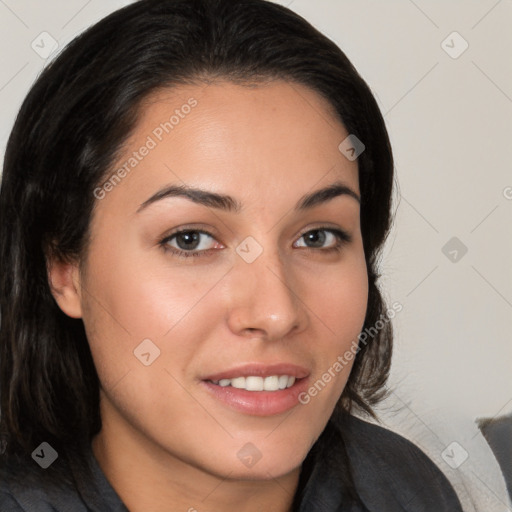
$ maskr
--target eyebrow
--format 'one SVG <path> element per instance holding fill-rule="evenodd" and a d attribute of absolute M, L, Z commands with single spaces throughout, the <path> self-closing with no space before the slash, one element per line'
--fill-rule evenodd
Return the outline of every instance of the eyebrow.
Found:
<path fill-rule="evenodd" d="M 225 211 L 239 213 L 242 209 L 242 204 L 232 196 L 209 191 L 204 189 L 192 187 L 187 185 L 170 185 L 155 193 L 140 205 L 136 213 L 140 212 L 155 202 L 171 197 L 184 197 L 198 204 L 219 209 Z M 360 203 L 361 201 L 359 195 L 346 185 L 340 182 L 334 182 L 328 186 L 307 194 L 300 198 L 294 207 L 295 211 L 303 211 L 314 207 L 331 200 L 336 197 L 346 195 L 355 199 Z"/>

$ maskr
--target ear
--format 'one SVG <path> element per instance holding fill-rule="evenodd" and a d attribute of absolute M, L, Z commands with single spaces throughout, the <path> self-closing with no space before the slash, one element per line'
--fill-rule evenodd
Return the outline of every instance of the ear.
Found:
<path fill-rule="evenodd" d="M 49 260 L 47 266 L 49 283 L 51 292 L 62 311 L 67 315 L 73 318 L 82 318 L 81 293 L 79 267 L 77 262 L 67 262 L 54 258 Z"/>

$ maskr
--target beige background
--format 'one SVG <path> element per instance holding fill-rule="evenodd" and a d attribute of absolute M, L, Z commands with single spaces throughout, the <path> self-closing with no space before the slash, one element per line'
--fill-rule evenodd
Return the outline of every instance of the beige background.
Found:
<path fill-rule="evenodd" d="M 395 319 L 396 345 L 391 383 L 392 395 L 380 408 L 384 424 L 417 442 L 452 480 L 467 510 L 500 511 L 511 510 L 496 462 L 475 425 L 475 419 L 512 413 L 512 321 L 512 141 L 512 1 L 371 0 L 279 0 L 306 18 L 340 46 L 371 87 L 384 114 L 394 148 L 398 185 L 395 194 L 396 222 L 382 261 L 383 287 L 390 304 L 398 300 L 404 307 Z M 85 28 L 128 1 L 89 0 L 0 0 L 0 109 L 0 151 L 2 156 L 11 127 L 25 94 L 47 61 L 30 46 L 43 38 L 47 49 L 50 35 L 61 47 Z M 455 469 L 447 465 L 445 449 L 449 446 L 450 461 L 469 457 Z M 455 245 L 444 246 L 455 236 Z M 468 249 L 462 256 L 461 243 Z"/>

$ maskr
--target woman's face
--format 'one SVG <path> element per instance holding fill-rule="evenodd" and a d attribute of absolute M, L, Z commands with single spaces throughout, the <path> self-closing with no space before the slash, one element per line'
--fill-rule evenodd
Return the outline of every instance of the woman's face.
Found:
<path fill-rule="evenodd" d="M 265 479 L 286 474 L 299 467 L 328 420 L 348 378 L 353 360 L 344 366 L 336 363 L 353 344 L 362 328 L 367 304 L 367 273 L 360 228 L 360 203 L 347 190 L 359 195 L 357 161 L 348 160 L 337 147 L 349 134 L 330 112 L 327 103 L 311 90 L 299 85 L 281 82 L 249 87 L 219 81 L 211 85 L 186 86 L 160 91 L 145 102 L 141 118 L 113 170 L 111 184 L 96 190 L 97 200 L 91 226 L 92 239 L 79 294 L 80 309 L 100 381 L 104 435 L 137 453 L 137 458 L 151 457 L 161 465 L 180 464 L 230 478 Z M 170 186 L 204 190 L 188 195 L 154 195 Z M 335 184 L 342 186 L 337 193 L 313 194 Z M 337 231 L 346 232 L 349 242 L 337 236 Z"/>

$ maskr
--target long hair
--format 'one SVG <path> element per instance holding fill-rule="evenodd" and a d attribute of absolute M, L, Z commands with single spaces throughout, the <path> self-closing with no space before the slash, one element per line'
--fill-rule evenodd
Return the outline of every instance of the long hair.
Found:
<path fill-rule="evenodd" d="M 385 304 L 377 285 L 379 255 L 391 224 L 391 197 L 393 182 L 393 159 L 385 123 L 370 89 L 341 50 L 300 16 L 279 5 L 263 0 L 140 0 L 107 16 L 74 39 L 43 71 L 23 101 L 7 144 L 0 194 L 0 309 L 0 447 L 3 461 L 29 459 L 33 450 L 45 440 L 65 459 L 77 461 L 81 478 L 89 476 L 83 453 L 101 427 L 98 377 L 92 358 L 82 320 L 68 317 L 59 308 L 50 291 L 47 271 L 48 257 L 84 261 L 88 246 L 90 221 L 96 199 L 93 192 L 112 172 L 112 167 L 139 118 L 143 100 L 158 89 L 225 79 L 239 84 L 281 80 L 305 85 L 326 99 L 345 128 L 363 142 L 366 150 L 357 158 L 361 196 L 361 226 L 369 284 L 369 295 L 364 328 L 372 328 L 385 312 Z M 342 425 L 340 413 L 350 413 L 354 408 L 373 416 L 372 408 L 381 398 L 390 367 L 392 340 L 391 322 L 387 322 L 373 337 L 370 343 L 361 344 L 347 383 L 330 421 Z M 67 482 L 71 477 L 58 462 L 42 473 L 51 482 Z M 315 452 L 330 441 L 326 436 L 319 436 Z"/>

